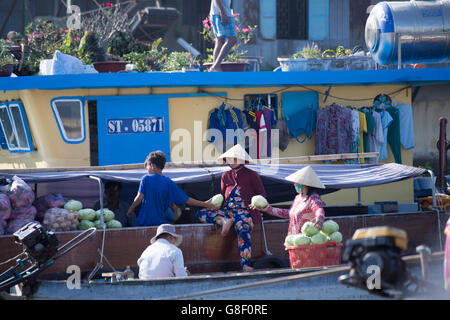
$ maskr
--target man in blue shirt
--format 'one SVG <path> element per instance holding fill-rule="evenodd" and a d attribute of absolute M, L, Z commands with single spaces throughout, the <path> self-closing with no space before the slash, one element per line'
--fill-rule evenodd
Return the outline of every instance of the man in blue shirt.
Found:
<path fill-rule="evenodd" d="M 219 208 L 209 202 L 200 201 L 189 197 L 169 178 L 162 175 L 162 171 L 166 162 L 165 154 L 161 151 L 154 151 L 149 154 L 145 162 L 145 167 L 148 173 L 141 180 L 138 193 L 128 211 L 126 215 L 131 216 L 137 206 L 142 203 L 140 211 L 136 221 L 136 226 L 158 226 L 167 223 L 171 223 L 167 216 L 167 209 L 174 203 L 179 205 L 184 204 L 217 210 Z"/>

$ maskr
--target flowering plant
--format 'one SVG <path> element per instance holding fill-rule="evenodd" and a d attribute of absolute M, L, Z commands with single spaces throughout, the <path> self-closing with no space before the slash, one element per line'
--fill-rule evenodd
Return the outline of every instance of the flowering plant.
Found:
<path fill-rule="evenodd" d="M 246 45 L 251 39 L 252 36 L 257 27 L 256 25 L 243 27 L 239 19 L 239 14 L 235 13 L 233 18 L 236 26 L 236 32 L 237 42 L 232 48 L 224 60 L 227 61 L 238 61 L 248 52 L 245 50 L 240 49 L 242 45 Z M 204 39 L 212 44 L 216 41 L 210 17 L 206 17 L 202 22 L 203 28 L 201 33 Z M 207 58 L 204 62 L 212 62 L 213 58 L 212 54 L 213 52 L 213 48 L 207 48 Z"/>

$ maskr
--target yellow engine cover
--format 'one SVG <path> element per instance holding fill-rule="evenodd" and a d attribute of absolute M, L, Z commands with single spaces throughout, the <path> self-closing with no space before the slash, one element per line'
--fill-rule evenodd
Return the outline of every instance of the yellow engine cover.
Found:
<path fill-rule="evenodd" d="M 379 227 L 374 227 L 357 229 L 354 234 L 352 238 L 353 240 L 360 239 L 380 237 L 390 237 L 394 238 L 395 245 L 399 248 L 403 250 L 407 250 L 407 244 L 408 240 L 406 231 L 400 229 L 387 226 L 383 226 Z"/>

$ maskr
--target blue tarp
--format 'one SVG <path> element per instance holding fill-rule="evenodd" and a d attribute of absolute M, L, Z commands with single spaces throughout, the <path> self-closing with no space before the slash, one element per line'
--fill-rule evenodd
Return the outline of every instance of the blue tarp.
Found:
<path fill-rule="evenodd" d="M 393 163 L 383 164 L 341 165 L 337 164 L 333 165 L 310 165 L 318 175 L 323 183 L 328 188 L 337 189 L 366 187 L 394 182 L 415 177 L 427 172 L 425 169 Z M 110 170 L 86 171 L 42 172 L 17 174 L 20 178 L 29 183 L 55 182 L 59 181 L 76 179 L 84 177 L 95 176 L 107 180 L 114 180 L 124 182 L 140 182 L 142 176 L 146 174 L 146 169 L 135 169 L 133 170 Z M 226 166 L 215 166 L 213 167 L 173 168 L 168 168 L 164 169 L 163 174 L 169 177 L 177 183 L 187 183 L 202 182 L 221 177 L 222 173 L 230 169 Z M 284 178 L 307 165 L 302 165 L 291 164 L 287 165 L 281 164 L 278 165 L 248 165 L 249 168 L 258 172 L 261 177 L 269 178 L 283 183 L 292 184 Z M 15 174 L 2 174 L 0 171 L 0 178 L 12 178 Z"/>
<path fill-rule="evenodd" d="M 321 193 L 329 193 L 342 189 L 367 187 L 395 182 L 416 177 L 428 171 L 424 169 L 393 163 L 388 164 L 316 165 L 311 165 L 327 188 Z M 230 169 L 226 166 L 215 166 L 213 167 L 171 168 L 164 169 L 163 174 L 169 177 L 183 188 L 187 193 L 200 199 L 205 199 L 219 191 L 220 187 L 220 178 L 223 172 Z M 137 169 L 133 170 L 109 170 L 87 171 L 44 172 L 16 174 L 27 183 L 39 183 L 71 180 L 94 176 L 106 180 L 112 180 L 129 183 L 139 183 L 141 179 L 146 173 L 146 169 Z M 289 201 L 296 195 L 291 183 L 284 178 L 307 165 L 288 164 L 290 165 L 279 164 L 281 165 L 248 165 L 249 168 L 258 172 L 262 179 L 267 192 L 269 202 Z M 0 178 L 11 179 L 15 174 L 4 174 L 0 173 Z"/>

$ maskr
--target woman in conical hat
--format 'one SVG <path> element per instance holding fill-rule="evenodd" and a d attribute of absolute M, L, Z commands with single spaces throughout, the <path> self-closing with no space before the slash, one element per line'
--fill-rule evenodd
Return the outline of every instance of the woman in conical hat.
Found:
<path fill-rule="evenodd" d="M 318 193 L 318 189 L 324 189 L 325 187 L 310 165 L 304 168 L 299 170 L 285 178 L 287 180 L 293 182 L 298 195 L 296 196 L 290 209 L 275 208 L 269 205 L 265 208 L 260 210 L 274 216 L 289 219 L 289 225 L 288 234 L 299 234 L 304 223 L 311 221 L 321 230 L 325 216 L 322 202 Z M 256 209 L 256 208 L 252 206 L 250 207 Z"/>
<path fill-rule="evenodd" d="M 220 210 L 214 210 L 204 209 L 197 212 L 197 218 L 204 223 L 214 223 L 222 226 L 222 236 L 225 236 L 233 225 L 238 237 L 238 247 L 242 269 L 245 271 L 249 271 L 253 269 L 250 262 L 251 254 L 251 233 L 254 223 L 261 223 L 261 215 L 259 211 L 255 210 L 248 210 L 251 203 L 251 198 L 256 195 L 261 195 L 265 197 L 266 193 L 261 179 L 257 173 L 244 165 L 255 163 L 241 145 L 237 144 L 221 155 L 217 159 L 229 165 L 231 169 L 223 173 L 221 179 L 221 193 L 224 199 Z"/>

